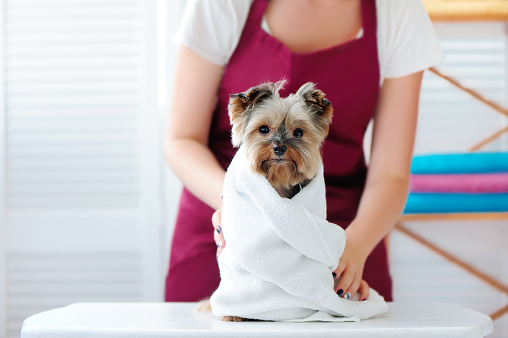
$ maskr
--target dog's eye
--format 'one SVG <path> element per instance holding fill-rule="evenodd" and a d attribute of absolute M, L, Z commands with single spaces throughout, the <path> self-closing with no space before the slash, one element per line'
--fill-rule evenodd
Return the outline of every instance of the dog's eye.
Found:
<path fill-rule="evenodd" d="M 301 138 L 303 135 L 303 130 L 299 128 L 298 128 L 294 130 L 293 135 L 297 138 Z"/>
<path fill-rule="evenodd" d="M 259 128 L 259 132 L 264 135 L 268 134 L 270 131 L 269 127 L 268 127 L 264 125 Z"/>

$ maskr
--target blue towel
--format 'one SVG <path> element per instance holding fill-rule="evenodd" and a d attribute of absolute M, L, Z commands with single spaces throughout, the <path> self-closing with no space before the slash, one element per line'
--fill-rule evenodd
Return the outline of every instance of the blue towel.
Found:
<path fill-rule="evenodd" d="M 410 193 L 404 210 L 404 214 L 424 213 L 448 213 L 471 212 L 508 212 L 508 193 L 471 194 L 463 193 Z"/>
<path fill-rule="evenodd" d="M 411 168 L 411 173 L 416 174 L 457 174 L 480 173 L 504 173 L 508 172 L 508 152 L 490 152 L 486 153 L 467 153 L 445 154 L 423 155 L 418 155 L 413 157 Z"/>

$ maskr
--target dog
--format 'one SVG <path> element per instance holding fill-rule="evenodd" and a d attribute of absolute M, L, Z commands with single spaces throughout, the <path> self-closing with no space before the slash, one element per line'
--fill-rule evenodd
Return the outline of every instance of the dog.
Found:
<path fill-rule="evenodd" d="M 231 95 L 228 109 L 232 130 L 232 142 L 235 147 L 242 146 L 246 148 L 251 168 L 254 172 L 264 175 L 273 187 L 281 197 L 291 198 L 310 182 L 316 174 L 321 158 L 320 149 L 329 131 L 329 125 L 332 121 L 333 111 L 332 105 L 323 92 L 316 88 L 314 83 L 308 82 L 301 86 L 295 94 L 291 94 L 285 98 L 279 97 L 279 92 L 283 87 L 286 81 L 282 80 L 276 83 L 266 83 L 253 87 L 242 93 Z"/>
<path fill-rule="evenodd" d="M 333 114 L 333 109 L 330 101 L 325 98 L 325 94 L 310 82 L 303 84 L 297 92 L 284 98 L 279 96 L 279 92 L 287 82 L 283 80 L 275 83 L 267 82 L 251 88 L 244 92 L 231 95 L 228 107 L 228 112 L 232 129 L 232 141 L 234 148 L 245 147 L 248 162 L 252 171 L 264 176 L 279 195 L 284 198 L 292 198 L 302 189 L 311 182 L 316 175 L 322 161 L 320 149 L 328 133 Z M 211 311 L 210 300 L 205 300 L 198 307 L 198 311 Z M 223 316 L 222 321 L 244 321 L 249 319 L 233 316 Z"/>

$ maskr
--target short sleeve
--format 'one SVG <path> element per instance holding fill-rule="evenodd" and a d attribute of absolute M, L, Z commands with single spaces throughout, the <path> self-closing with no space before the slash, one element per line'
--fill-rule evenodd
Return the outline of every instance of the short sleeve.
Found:
<path fill-rule="evenodd" d="M 380 69 L 385 78 L 393 78 L 400 77 L 426 69 L 442 61 L 444 57 L 438 42 L 437 37 L 429 17 L 423 5 L 420 0 L 378 0 L 378 17 L 381 22 L 378 29 L 378 34 L 380 34 L 383 52 L 382 59 L 380 63 L 384 69 Z"/>
<path fill-rule="evenodd" d="M 221 65 L 225 65 L 231 56 L 237 45 L 247 18 L 252 0 L 188 0 L 178 29 L 172 40 L 191 49 L 210 62 Z"/>

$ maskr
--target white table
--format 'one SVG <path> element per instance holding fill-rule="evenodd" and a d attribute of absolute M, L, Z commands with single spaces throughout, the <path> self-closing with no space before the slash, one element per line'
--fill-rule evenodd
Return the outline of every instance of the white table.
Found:
<path fill-rule="evenodd" d="M 264 322 L 223 322 L 209 313 L 199 313 L 194 311 L 195 303 L 78 303 L 37 314 L 25 319 L 21 333 L 21 338 L 50 338 L 71 337 L 75 338 L 156 337 L 324 337 L 417 337 L 483 337 L 492 332 L 493 324 L 489 317 L 481 313 L 467 309 L 457 304 L 442 303 L 418 304 L 390 303 L 390 310 L 382 316 L 361 322 L 347 323 L 314 322 L 300 323 Z"/>

